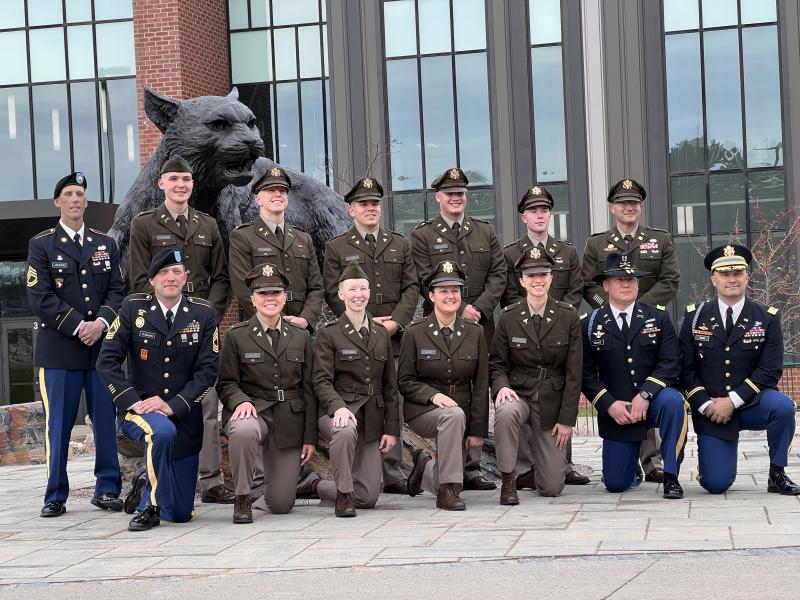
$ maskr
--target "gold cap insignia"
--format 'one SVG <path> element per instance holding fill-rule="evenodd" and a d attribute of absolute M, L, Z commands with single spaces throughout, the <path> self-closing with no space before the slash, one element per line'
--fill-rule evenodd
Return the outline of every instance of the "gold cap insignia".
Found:
<path fill-rule="evenodd" d="M 535 196 L 538 196 L 542 194 L 542 190 L 539 186 L 535 186 L 530 189 L 530 193 Z"/>
<path fill-rule="evenodd" d="M 274 273 L 274 269 L 272 265 L 267 264 L 263 266 L 262 273 L 263 275 L 268 277 L 273 275 Z"/>
<path fill-rule="evenodd" d="M 449 177 L 452 179 L 459 179 L 460 175 L 459 170 L 454 168 L 449 171 Z"/>
<path fill-rule="evenodd" d="M 542 254 L 540 249 L 538 247 L 532 249 L 530 254 L 531 258 L 537 259 L 541 258 Z"/>
<path fill-rule="evenodd" d="M 727 245 L 724 249 L 724 256 L 728 257 L 733 256 L 735 255 L 735 251 L 732 245 Z"/>
<path fill-rule="evenodd" d="M 270 175 L 274 177 L 278 177 L 282 175 L 282 172 L 280 168 L 274 167 L 270 170 Z"/>
<path fill-rule="evenodd" d="M 624 189 L 629 190 L 633 188 L 633 182 L 629 179 L 625 179 L 622 184 Z"/>
<path fill-rule="evenodd" d="M 450 273 L 454 272 L 454 268 L 452 263 L 450 261 L 446 261 L 445 263 L 444 261 L 442 268 L 445 273 Z"/>
<path fill-rule="evenodd" d="M 372 188 L 374 185 L 373 181 L 369 178 L 365 178 L 363 181 L 363 187 L 368 188 Z"/>

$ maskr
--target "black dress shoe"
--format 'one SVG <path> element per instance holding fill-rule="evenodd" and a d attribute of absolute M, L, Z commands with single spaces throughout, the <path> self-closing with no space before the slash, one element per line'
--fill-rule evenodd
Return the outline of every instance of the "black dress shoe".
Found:
<path fill-rule="evenodd" d="M 590 478 L 574 470 L 570 470 L 567 474 L 565 478 L 565 485 L 584 485 L 590 483 Z"/>
<path fill-rule="evenodd" d="M 535 472 L 533 468 L 528 471 L 516 477 L 516 489 L 519 490 L 528 489 L 535 490 Z"/>
<path fill-rule="evenodd" d="M 143 470 L 133 476 L 132 483 L 132 487 L 130 492 L 124 501 L 123 507 L 126 514 L 133 514 L 136 510 L 142 498 L 143 492 L 147 482 L 146 472 Z"/>
<path fill-rule="evenodd" d="M 65 504 L 61 502 L 57 501 L 51 501 L 46 503 L 43 507 L 40 512 L 40 516 L 46 518 L 53 517 L 57 517 L 65 514 L 66 510 Z"/>
<path fill-rule="evenodd" d="M 421 493 L 422 489 L 422 481 L 426 465 L 432 458 L 430 454 L 423 450 L 418 449 L 413 452 L 413 467 L 407 479 L 407 494 L 413 497 Z"/>
<path fill-rule="evenodd" d="M 407 481 L 404 479 L 399 481 L 389 484 L 383 486 L 383 493 L 392 494 L 408 494 Z"/>
<path fill-rule="evenodd" d="M 773 493 L 777 493 L 781 495 L 800 495 L 800 486 L 797 485 L 782 471 L 771 471 L 768 481 L 768 492 Z"/>
<path fill-rule="evenodd" d="M 469 479 L 465 479 L 463 483 L 463 490 L 471 490 L 488 491 L 495 490 L 497 486 L 495 482 L 485 480 L 481 475 Z"/>
<path fill-rule="evenodd" d="M 663 498 L 668 499 L 681 499 L 684 497 L 684 493 L 676 475 L 668 473 L 664 473 L 663 492 Z"/>
<path fill-rule="evenodd" d="M 140 512 L 133 517 L 129 523 L 128 530 L 131 531 L 146 531 L 156 526 L 160 526 L 160 512 L 157 506 L 148 505 Z"/>
<path fill-rule="evenodd" d="M 96 496 L 91 499 L 91 504 L 105 510 L 110 510 L 116 512 L 122 511 L 123 507 L 123 501 L 116 495 L 110 493 L 106 493 L 101 496 Z"/>
<path fill-rule="evenodd" d="M 322 479 L 313 469 L 307 468 L 301 471 L 299 480 L 296 491 L 296 499 L 319 499 L 317 491 L 318 482 Z"/>
<path fill-rule="evenodd" d="M 665 472 L 660 468 L 656 468 L 645 476 L 645 481 L 659 483 L 663 483 L 665 480 Z"/>

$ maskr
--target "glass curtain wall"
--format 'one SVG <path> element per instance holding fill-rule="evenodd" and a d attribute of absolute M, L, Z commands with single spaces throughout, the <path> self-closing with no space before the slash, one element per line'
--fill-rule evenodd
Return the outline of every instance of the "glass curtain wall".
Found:
<path fill-rule="evenodd" d="M 330 130 L 326 11 L 326 0 L 228 0 L 228 12 L 230 37 L 231 81 L 238 87 L 240 99 L 254 111 L 265 146 L 267 156 L 286 167 L 304 172 L 329 185 L 332 171 Z"/>
<path fill-rule="evenodd" d="M 709 248 L 728 242 L 733 237 L 750 246 L 757 243 L 760 232 L 768 226 L 779 238 L 786 225 L 780 217 L 785 210 L 784 169 L 778 27 L 775 0 L 664 0 L 665 59 L 672 229 L 681 266 L 681 282 L 677 300 L 678 307 L 709 297 L 711 292 L 701 258 Z"/>
<path fill-rule="evenodd" d="M 136 97 L 134 44 L 131 0 L 100 1 L 84 0 L 0 0 L 0 157 L 0 175 L 5 183 L 0 192 L 0 200 L 26 200 L 51 197 L 55 182 L 73 169 L 83 171 L 89 180 L 88 196 L 91 200 L 113 202 L 121 200 L 139 171 L 139 148 Z"/>

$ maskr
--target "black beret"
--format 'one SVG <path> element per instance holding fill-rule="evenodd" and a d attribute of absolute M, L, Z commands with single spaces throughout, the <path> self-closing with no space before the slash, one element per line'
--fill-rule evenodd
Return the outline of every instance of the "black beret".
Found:
<path fill-rule="evenodd" d="M 439 286 L 463 286 L 465 283 L 465 274 L 461 267 L 456 263 L 449 261 L 441 261 L 436 266 L 426 277 L 422 282 L 427 288 L 431 288 Z"/>
<path fill-rule="evenodd" d="M 148 272 L 148 278 L 153 278 L 162 269 L 166 267 L 178 264 L 185 265 L 182 252 L 180 250 L 170 249 L 164 249 L 155 255 L 151 261 Z"/>
<path fill-rule="evenodd" d="M 189 164 L 184 158 L 176 154 L 170 157 L 163 165 L 160 171 L 161 175 L 168 173 L 193 173 L 193 172 Z"/>
<path fill-rule="evenodd" d="M 431 186 L 434 190 L 452 193 L 466 192 L 469 181 L 464 172 L 459 168 L 455 167 L 447 170 L 432 182 Z"/>
<path fill-rule="evenodd" d="M 379 200 L 383 197 L 384 191 L 380 183 L 374 178 L 367 177 L 358 181 L 353 187 L 343 198 L 348 204 L 354 201 L 358 201 Z"/>
<path fill-rule="evenodd" d="M 291 283 L 283 272 L 276 266 L 269 264 L 263 264 L 255 267 L 249 271 L 245 277 L 245 282 L 251 292 L 262 291 L 285 291 Z"/>
<path fill-rule="evenodd" d="M 358 263 L 349 263 L 342 271 L 338 281 L 340 283 L 347 280 L 354 279 L 368 279 L 368 277 Z"/>
<path fill-rule="evenodd" d="M 604 271 L 594 276 L 594 281 L 600 283 L 607 277 L 633 277 L 640 278 L 649 275 L 649 273 L 637 269 L 631 253 L 622 253 L 612 252 L 607 255 Z"/>
<path fill-rule="evenodd" d="M 77 185 L 83 187 L 84 191 L 87 187 L 87 183 L 85 175 L 80 172 L 73 172 L 58 181 L 55 186 L 53 198 L 58 198 L 63 188 L 69 185 Z"/>
<path fill-rule="evenodd" d="M 616 202 L 633 201 L 643 202 L 646 197 L 646 191 L 644 187 L 633 179 L 626 178 L 613 185 L 609 191 L 607 198 L 607 202 L 612 204 Z"/>
<path fill-rule="evenodd" d="M 519 213 L 524 213 L 525 210 L 539 206 L 544 206 L 552 209 L 554 205 L 554 201 L 552 196 L 543 186 L 535 185 L 528 189 L 518 204 L 517 209 Z"/>
<path fill-rule="evenodd" d="M 750 250 L 744 246 L 731 244 L 712 249 L 705 257 L 704 265 L 708 271 L 730 271 L 745 270 L 749 265 L 752 260 L 752 254 Z"/>
<path fill-rule="evenodd" d="M 257 182 L 253 184 L 252 189 L 253 193 L 256 194 L 261 190 L 273 187 L 282 187 L 286 189 L 291 189 L 291 181 L 284 169 L 276 166 L 267 170 Z"/>
<path fill-rule="evenodd" d="M 515 264 L 516 271 L 521 274 L 551 273 L 554 261 L 547 251 L 537 247 L 533 247 L 522 254 Z"/>

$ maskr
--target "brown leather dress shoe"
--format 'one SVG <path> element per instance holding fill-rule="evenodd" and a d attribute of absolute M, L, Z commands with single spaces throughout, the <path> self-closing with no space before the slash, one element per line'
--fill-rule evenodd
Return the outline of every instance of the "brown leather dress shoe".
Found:
<path fill-rule="evenodd" d="M 413 455 L 413 467 L 407 479 L 407 494 L 413 497 L 421 493 L 422 489 L 422 481 L 424 474 L 426 465 L 432 458 L 430 454 L 423 450 L 417 448 Z"/>
<path fill-rule="evenodd" d="M 662 468 L 657 468 L 645 475 L 645 481 L 659 483 L 664 483 L 664 472 Z"/>
<path fill-rule="evenodd" d="M 516 481 L 516 489 L 519 490 L 528 489 L 535 490 L 535 473 L 533 468 L 526 472 L 521 475 L 517 476 Z"/>
<path fill-rule="evenodd" d="M 496 489 L 496 483 L 485 479 L 481 476 L 477 476 L 470 479 L 465 479 L 463 482 L 463 490 L 491 491 Z"/>
<path fill-rule="evenodd" d="M 565 485 L 584 485 L 590 483 L 590 478 L 574 470 L 570 470 L 567 474 L 565 478 Z"/>
<path fill-rule="evenodd" d="M 390 494 L 400 494 L 404 495 L 408 493 L 407 479 L 404 479 L 399 481 L 384 485 L 383 488 L 383 493 Z"/>
<path fill-rule="evenodd" d="M 202 494 L 202 502 L 205 503 L 233 504 L 236 498 L 234 491 L 219 483 Z"/>
<path fill-rule="evenodd" d="M 296 491 L 296 498 L 301 499 L 305 499 L 318 498 L 317 487 L 321 478 L 315 471 L 308 469 L 308 472 L 302 477 L 298 483 Z"/>
<path fill-rule="evenodd" d="M 500 505 L 518 505 L 519 501 L 516 486 L 516 472 L 514 471 L 508 473 L 502 473 L 502 483 L 500 497 Z"/>
<path fill-rule="evenodd" d="M 455 484 L 450 483 L 448 484 L 441 484 L 437 494 L 436 506 L 440 509 L 452 511 L 462 511 L 466 510 L 466 505 L 459 496 L 455 489 Z"/>
<path fill-rule="evenodd" d="M 351 501 L 350 494 L 339 492 L 337 490 L 337 496 L 335 504 L 335 517 L 354 517 L 357 515 L 356 510 Z"/>
<path fill-rule="evenodd" d="M 235 502 L 233 516 L 232 520 L 234 524 L 248 524 L 253 522 L 250 494 L 245 494 L 243 495 L 235 495 Z"/>

